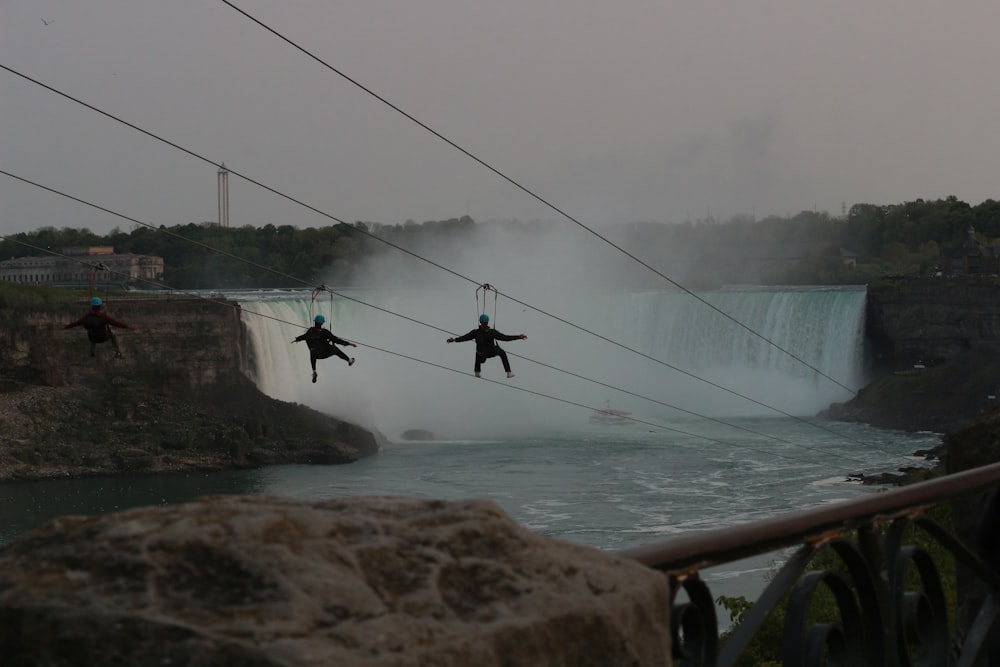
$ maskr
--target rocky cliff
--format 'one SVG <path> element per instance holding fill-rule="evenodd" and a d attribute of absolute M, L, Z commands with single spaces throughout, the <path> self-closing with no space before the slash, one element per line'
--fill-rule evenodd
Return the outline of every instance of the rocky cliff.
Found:
<path fill-rule="evenodd" d="M 838 419 L 869 423 L 880 427 L 943 432 L 951 431 L 995 406 L 1000 385 L 1000 284 L 993 280 L 947 280 L 888 280 L 868 287 L 866 335 L 871 350 L 875 379 L 849 402 L 832 406 L 829 415 Z"/>
<path fill-rule="evenodd" d="M 915 365 L 934 366 L 950 361 L 969 351 L 988 351 L 992 353 L 1000 349 L 1000 282 L 986 278 L 975 280 L 943 279 L 920 279 L 885 281 L 868 287 L 866 321 L 866 335 L 871 344 L 877 371 L 895 371 L 912 369 Z"/>
<path fill-rule="evenodd" d="M 373 433 L 302 406 L 277 401 L 261 394 L 242 371 L 249 366 L 245 331 L 236 305 L 196 298 L 110 298 L 109 315 L 140 330 L 117 330 L 123 358 L 115 358 L 109 343 L 98 345 L 94 358 L 89 356 L 89 345 L 84 328 L 63 329 L 87 309 L 84 301 L 0 308 L 0 480 L 93 474 L 249 467 L 275 463 L 346 463 L 377 452 L 379 443 Z"/>

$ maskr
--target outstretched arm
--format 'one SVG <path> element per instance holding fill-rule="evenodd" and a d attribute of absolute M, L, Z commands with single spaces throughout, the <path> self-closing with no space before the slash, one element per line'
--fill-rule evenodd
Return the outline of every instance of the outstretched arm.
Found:
<path fill-rule="evenodd" d="M 475 337 L 476 331 L 477 330 L 473 330 L 468 333 L 464 335 L 457 337 L 447 339 L 447 343 L 458 342 L 463 342 L 471 340 Z"/>
<path fill-rule="evenodd" d="M 512 341 L 521 339 L 525 339 L 528 337 L 524 334 L 514 335 L 510 335 L 502 334 L 501 332 L 494 330 L 495 337 L 500 340 L 505 341 Z"/>
<path fill-rule="evenodd" d="M 108 324 L 115 327 L 127 329 L 131 330 L 135 330 L 135 328 L 129 325 L 119 321 L 107 315 L 102 315 L 103 320 Z"/>

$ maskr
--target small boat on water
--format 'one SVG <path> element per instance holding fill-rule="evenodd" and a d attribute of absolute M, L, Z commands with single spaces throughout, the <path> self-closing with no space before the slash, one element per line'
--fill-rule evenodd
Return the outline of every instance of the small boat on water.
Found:
<path fill-rule="evenodd" d="M 610 425 L 621 425 L 631 423 L 631 413 L 627 411 L 614 409 L 610 408 L 610 401 L 608 401 L 605 408 L 596 410 L 590 415 L 590 422 L 595 424 Z"/>

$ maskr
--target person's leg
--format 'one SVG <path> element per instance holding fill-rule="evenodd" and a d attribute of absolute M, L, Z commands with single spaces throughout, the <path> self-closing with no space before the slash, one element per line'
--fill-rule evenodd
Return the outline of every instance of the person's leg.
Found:
<path fill-rule="evenodd" d="M 509 374 L 511 373 L 511 369 L 509 361 L 505 351 L 498 348 L 496 353 L 498 357 L 499 356 L 505 371 Z"/>
<path fill-rule="evenodd" d="M 90 355 L 91 357 L 95 356 L 96 346 L 97 344 L 105 342 L 107 339 L 105 333 L 99 330 L 88 330 L 88 339 L 90 342 Z"/>
<path fill-rule="evenodd" d="M 116 336 L 113 331 L 108 330 L 108 338 L 110 341 L 114 350 L 116 358 L 122 356 L 118 345 Z"/>
<path fill-rule="evenodd" d="M 485 358 L 477 352 L 475 355 L 474 373 L 479 378 L 481 370 L 481 365 Z"/>
<path fill-rule="evenodd" d="M 324 359 L 329 357 L 337 351 L 333 346 L 326 347 L 310 348 L 310 360 L 314 371 L 316 367 L 316 359 Z"/>
<path fill-rule="evenodd" d="M 310 349 L 310 363 L 312 372 L 311 381 L 316 384 L 317 378 L 316 362 L 317 358 L 316 351 Z"/>
<path fill-rule="evenodd" d="M 350 364 L 352 363 L 351 359 L 343 350 L 336 346 L 331 346 L 331 349 L 334 354 L 346 361 Z"/>

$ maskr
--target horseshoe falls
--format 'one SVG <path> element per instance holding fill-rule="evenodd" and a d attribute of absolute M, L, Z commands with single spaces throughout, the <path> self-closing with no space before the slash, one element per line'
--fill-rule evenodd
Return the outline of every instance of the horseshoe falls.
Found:
<path fill-rule="evenodd" d="M 613 294 L 584 291 L 547 297 L 529 307 L 502 296 L 485 301 L 494 328 L 506 334 L 527 334 L 527 339 L 503 343 L 517 377 L 507 380 L 497 357 L 483 364 L 482 379 L 473 378 L 474 342 L 447 344 L 446 339 L 475 329 L 483 303 L 466 290 L 338 290 L 342 296 L 311 301 L 307 292 L 266 292 L 240 297 L 252 353 L 251 375 L 264 392 L 278 399 L 301 403 L 378 431 L 391 441 L 410 429 L 424 429 L 440 439 L 514 437 L 588 430 L 591 410 L 607 406 L 631 412 L 644 431 L 650 425 L 685 423 L 685 429 L 716 428 L 711 420 L 813 417 L 834 402 L 846 400 L 865 383 L 864 332 L 865 292 L 863 287 L 820 287 L 812 288 L 733 288 L 693 295 L 669 290 Z M 312 383 L 307 347 L 289 342 L 307 328 L 315 312 L 323 314 L 332 333 L 359 345 L 342 349 L 358 360 L 351 368 L 337 356 L 317 361 L 318 383 Z"/>

